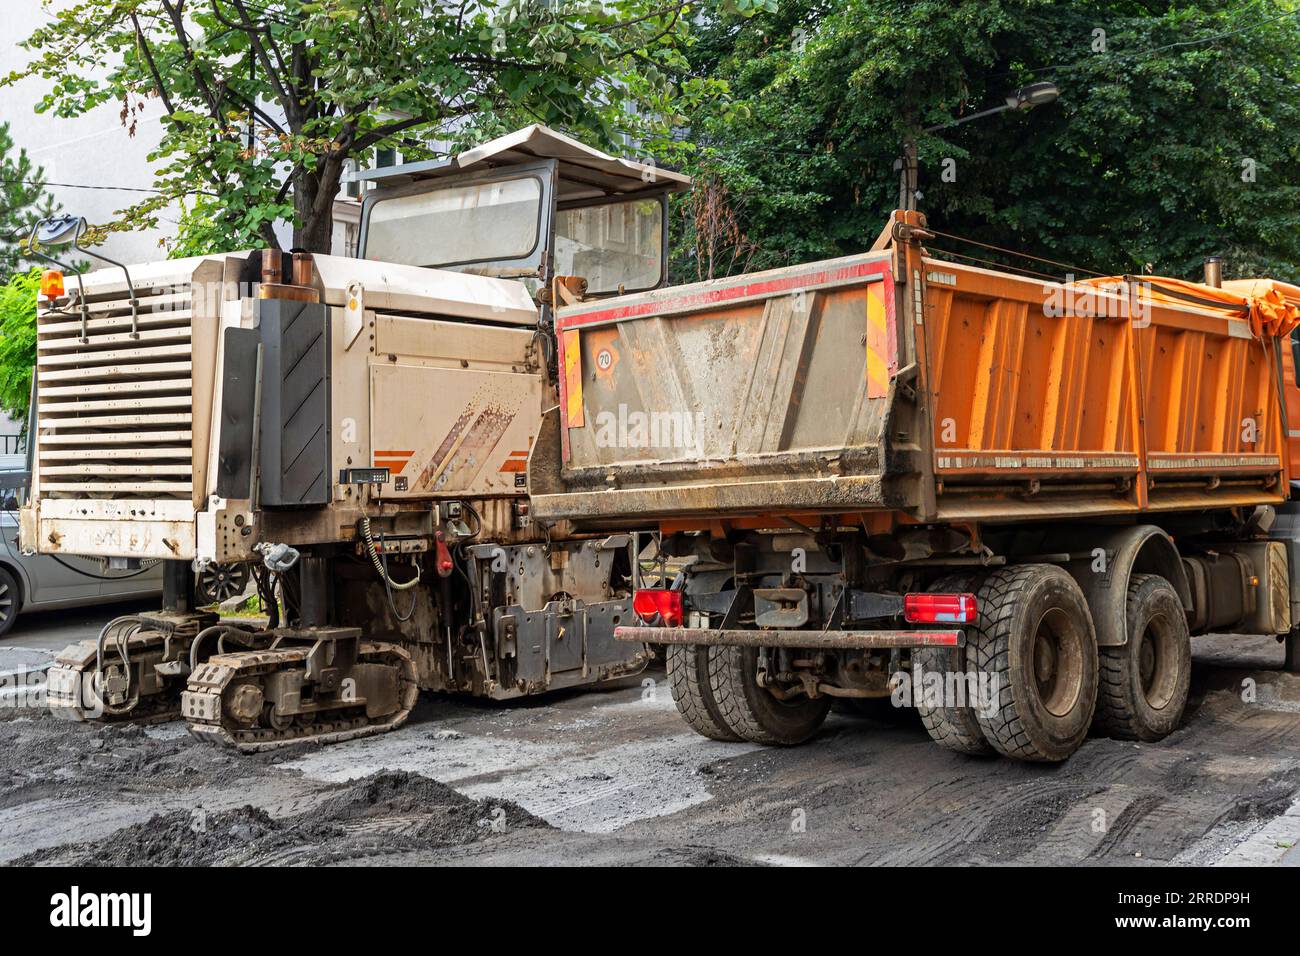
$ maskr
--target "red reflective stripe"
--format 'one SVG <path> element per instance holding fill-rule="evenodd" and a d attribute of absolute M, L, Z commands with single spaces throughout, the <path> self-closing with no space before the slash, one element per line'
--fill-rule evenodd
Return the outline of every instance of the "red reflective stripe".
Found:
<path fill-rule="evenodd" d="M 958 634 L 951 632 L 915 632 L 915 638 L 920 645 L 939 646 L 958 646 L 960 639 Z"/>
<path fill-rule="evenodd" d="M 654 299 L 611 308 L 561 316 L 557 320 L 557 330 L 562 331 L 596 323 L 641 317 L 701 307 L 740 298 L 759 297 L 826 284 L 847 279 L 887 273 L 890 263 L 886 260 L 878 260 L 830 270 L 720 288 L 710 289 L 673 298 Z"/>

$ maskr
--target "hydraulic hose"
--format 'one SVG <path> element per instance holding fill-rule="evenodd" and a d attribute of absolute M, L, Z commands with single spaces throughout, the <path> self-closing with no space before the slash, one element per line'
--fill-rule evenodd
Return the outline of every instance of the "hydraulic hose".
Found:
<path fill-rule="evenodd" d="M 411 590 L 419 584 L 422 573 L 418 560 L 415 563 L 416 574 L 410 581 L 401 583 L 393 581 L 386 571 L 386 555 L 381 559 L 372 536 L 369 517 L 364 515 L 361 520 L 361 529 L 371 561 L 385 586 L 387 599 L 392 613 L 399 623 L 405 623 L 413 617 L 419 600 L 418 594 L 410 595 L 410 605 L 405 615 L 398 611 L 393 592 Z"/>
<path fill-rule="evenodd" d="M 361 520 L 361 528 L 370 558 L 375 569 L 385 583 L 394 590 L 403 591 L 413 588 L 419 583 L 420 573 L 411 580 L 403 583 L 393 581 L 387 574 L 383 563 L 382 563 L 372 536 L 369 517 L 365 516 Z"/>

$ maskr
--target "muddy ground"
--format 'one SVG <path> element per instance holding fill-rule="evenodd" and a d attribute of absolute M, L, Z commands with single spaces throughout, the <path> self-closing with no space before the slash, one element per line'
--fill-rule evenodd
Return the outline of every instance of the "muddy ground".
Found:
<path fill-rule="evenodd" d="M 32 864 L 577 864 L 1134 864 L 1300 863 L 1300 764 L 1300 676 L 1280 673 L 1281 647 L 1264 639 L 1197 638 L 1192 704 L 1184 728 L 1158 745 L 1091 739 L 1066 765 L 1051 767 L 963 757 L 939 750 L 907 713 L 886 722 L 834 713 L 815 742 L 789 751 L 707 741 L 690 733 L 675 715 L 661 672 L 611 688 L 507 706 L 425 697 L 405 728 L 379 738 L 247 757 L 190 740 L 179 722 L 143 728 L 70 724 L 40 712 L 0 711 L 0 862 Z"/>

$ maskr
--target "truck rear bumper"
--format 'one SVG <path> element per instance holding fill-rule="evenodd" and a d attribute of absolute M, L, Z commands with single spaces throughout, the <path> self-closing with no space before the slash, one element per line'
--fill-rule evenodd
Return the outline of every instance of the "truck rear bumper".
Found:
<path fill-rule="evenodd" d="M 615 629 L 615 638 L 620 641 L 659 644 L 717 645 L 839 650 L 848 649 L 883 649 L 940 646 L 956 647 L 965 645 L 963 630 L 902 630 L 846 631 L 777 630 L 649 627 L 639 626 L 620 626 Z"/>

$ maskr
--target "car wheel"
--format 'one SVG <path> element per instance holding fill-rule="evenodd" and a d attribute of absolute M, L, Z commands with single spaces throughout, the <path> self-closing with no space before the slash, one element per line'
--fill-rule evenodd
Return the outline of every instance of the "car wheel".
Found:
<path fill-rule="evenodd" d="M 0 568 L 0 636 L 7 634 L 13 627 L 21 607 L 21 596 L 18 584 L 13 575 L 5 568 Z"/>

